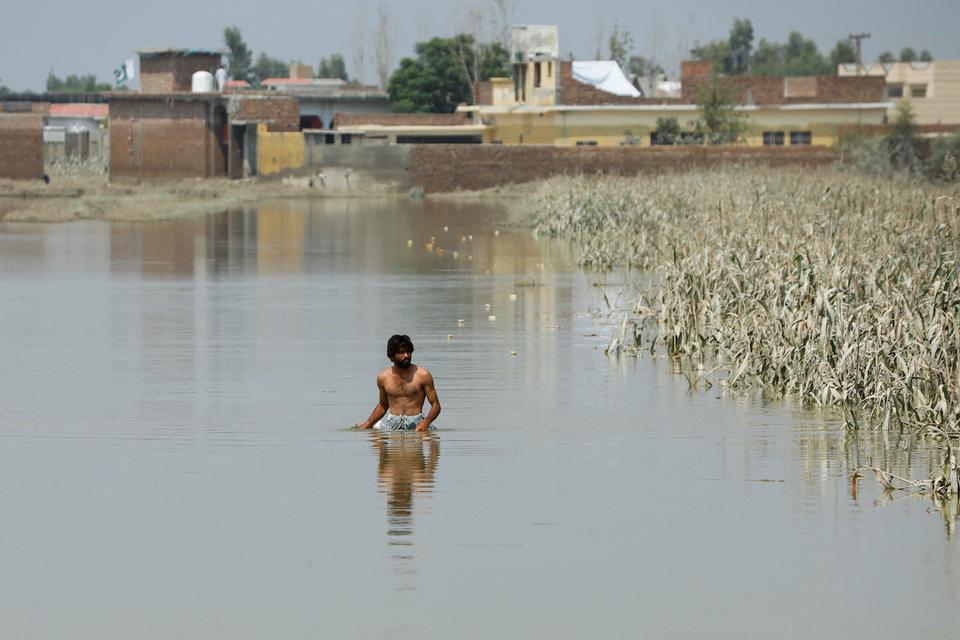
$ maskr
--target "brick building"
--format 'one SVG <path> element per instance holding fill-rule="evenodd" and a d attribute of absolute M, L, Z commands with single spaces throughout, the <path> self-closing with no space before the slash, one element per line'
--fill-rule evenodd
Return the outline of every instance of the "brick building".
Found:
<path fill-rule="evenodd" d="M 213 74 L 221 64 L 223 52 L 216 50 L 194 49 L 161 48 L 159 49 L 136 49 L 140 62 L 140 93 L 157 94 L 191 91 L 193 73 L 200 71 L 205 71 Z"/>
<path fill-rule="evenodd" d="M 199 71 L 214 72 L 221 63 L 221 52 L 205 50 L 166 49 L 140 49 L 140 92 L 118 92 L 110 94 L 110 173 L 112 178 L 127 179 L 213 177 L 239 178 L 257 173 L 258 159 L 257 140 L 275 133 L 299 131 L 299 112 L 296 100 L 288 96 L 249 92 L 237 93 L 191 92 L 193 74 Z"/>
<path fill-rule="evenodd" d="M 21 102 L 0 102 L 0 178 L 17 179 L 44 179 L 43 135 L 44 120 L 49 105 L 45 103 L 20 101 Z"/>

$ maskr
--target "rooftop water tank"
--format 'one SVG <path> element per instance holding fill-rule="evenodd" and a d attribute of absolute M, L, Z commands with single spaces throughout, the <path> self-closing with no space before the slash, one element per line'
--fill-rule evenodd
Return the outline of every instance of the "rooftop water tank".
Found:
<path fill-rule="evenodd" d="M 204 71 L 198 71 L 192 74 L 192 86 L 191 91 L 195 93 L 215 92 L 214 77 L 210 72 Z"/>

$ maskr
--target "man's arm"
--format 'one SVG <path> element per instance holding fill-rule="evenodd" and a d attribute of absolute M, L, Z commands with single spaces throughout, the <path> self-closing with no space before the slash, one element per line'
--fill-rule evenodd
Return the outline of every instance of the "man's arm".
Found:
<path fill-rule="evenodd" d="M 377 383 L 379 390 L 379 401 L 368 419 L 363 423 L 356 426 L 361 429 L 370 429 L 376 422 L 382 418 L 389 408 L 389 401 L 384 387 L 378 375 Z"/>
<path fill-rule="evenodd" d="M 435 387 L 433 378 L 429 371 L 424 370 L 423 388 L 427 399 L 430 403 L 431 407 L 427 417 L 420 423 L 416 426 L 416 431 L 427 431 L 432 423 L 434 422 L 441 412 L 441 407 Z"/>

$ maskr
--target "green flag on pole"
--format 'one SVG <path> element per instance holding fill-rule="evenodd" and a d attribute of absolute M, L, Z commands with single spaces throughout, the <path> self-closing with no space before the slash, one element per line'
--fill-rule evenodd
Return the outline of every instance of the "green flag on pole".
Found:
<path fill-rule="evenodd" d="M 131 80 L 135 75 L 134 59 L 129 59 L 117 67 L 113 72 L 116 80 L 116 85 L 121 85 Z"/>

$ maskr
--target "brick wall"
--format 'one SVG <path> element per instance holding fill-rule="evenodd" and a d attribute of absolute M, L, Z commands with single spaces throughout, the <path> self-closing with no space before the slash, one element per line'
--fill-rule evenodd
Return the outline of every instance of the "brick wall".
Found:
<path fill-rule="evenodd" d="M 709 61 L 693 60 L 685 60 L 681 62 L 681 82 L 688 81 L 694 81 L 700 78 L 710 77 L 712 70 L 712 63 Z"/>
<path fill-rule="evenodd" d="M 787 79 L 774 76 L 724 76 L 719 79 L 723 85 L 733 87 L 740 103 L 745 104 L 836 103 L 884 102 L 884 78 L 876 76 L 812 76 Z M 655 98 L 637 98 L 615 95 L 598 89 L 588 84 L 579 82 L 573 78 L 571 61 L 561 61 L 560 66 L 560 104 L 567 105 L 674 104 L 693 104 L 697 102 L 698 92 L 709 81 L 711 66 L 710 61 L 685 61 L 681 63 L 681 97 L 677 99 Z M 788 97 L 785 90 L 788 82 L 794 87 L 793 95 Z"/>
<path fill-rule="evenodd" d="M 140 57 L 140 93 L 167 93 L 181 91 L 191 91 L 193 73 L 197 71 L 207 71 L 214 74 L 220 63 L 220 55 L 192 55 L 188 56 L 172 55 L 160 55 L 153 57 Z"/>
<path fill-rule="evenodd" d="M 231 119 L 254 123 L 266 123 L 269 131 L 299 131 L 299 105 L 295 97 L 289 96 L 250 96 L 240 98 L 239 103 L 231 115 Z"/>
<path fill-rule="evenodd" d="M 43 125 L 45 105 L 21 103 L 9 109 L 0 108 L 0 178 L 17 179 L 42 179 L 44 174 L 43 141 Z"/>
<path fill-rule="evenodd" d="M 659 148 L 613 147 L 581 148 L 523 145 L 412 145 L 407 177 L 411 184 L 422 187 L 428 192 L 443 192 L 486 189 L 505 184 L 532 182 L 556 175 L 596 174 L 625 175 L 651 174 L 713 167 L 730 164 L 761 166 L 817 166 L 832 163 L 837 159 L 829 150 L 817 147 L 791 148 L 706 147 L 694 148 Z"/>
<path fill-rule="evenodd" d="M 474 85 L 473 105 L 493 105 L 493 87 L 491 81 L 479 81 Z"/>
<path fill-rule="evenodd" d="M 212 107 L 206 102 L 198 100 L 148 99 L 142 100 L 116 100 L 111 102 L 110 149 L 110 177 L 143 178 L 166 178 L 205 177 L 222 175 L 225 165 L 224 154 L 219 151 L 218 137 L 222 134 L 207 118 Z"/>
<path fill-rule="evenodd" d="M 675 104 L 680 102 L 676 99 L 620 96 L 598 89 L 592 85 L 575 80 L 572 73 L 572 63 L 568 61 L 560 61 L 559 90 L 559 105 L 620 105 L 643 104 Z"/>
<path fill-rule="evenodd" d="M 884 78 L 876 76 L 815 76 L 792 78 L 740 76 L 736 77 L 720 77 L 722 85 L 734 87 L 739 101 L 744 104 L 774 105 L 779 104 L 795 104 L 879 102 L 885 101 L 884 92 L 885 83 Z M 696 103 L 699 87 L 705 87 L 709 79 L 703 77 L 683 82 L 681 101 L 687 103 Z M 808 90 L 801 95 L 786 96 L 787 82 L 805 84 Z"/>

